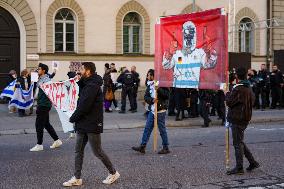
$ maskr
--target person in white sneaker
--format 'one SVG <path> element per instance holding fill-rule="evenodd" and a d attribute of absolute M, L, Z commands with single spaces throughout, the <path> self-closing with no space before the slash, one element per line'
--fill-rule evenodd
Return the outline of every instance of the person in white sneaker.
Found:
<path fill-rule="evenodd" d="M 36 117 L 36 122 L 35 124 L 37 136 L 37 144 L 32 148 L 29 150 L 32 152 L 42 151 L 43 149 L 43 138 L 44 130 L 45 128 L 52 138 L 53 138 L 54 142 L 50 147 L 52 149 L 60 147 L 62 145 L 62 141 L 60 140 L 53 127 L 50 123 L 49 120 L 49 112 L 51 108 L 52 105 L 50 101 L 44 92 L 40 87 L 43 83 L 49 82 L 50 80 L 49 76 L 47 75 L 48 71 L 48 66 L 44 64 L 40 63 L 38 69 L 39 81 L 38 79 L 37 85 L 39 88 L 37 104 Z"/>
<path fill-rule="evenodd" d="M 95 64 L 91 62 L 83 62 L 81 69 L 81 75 L 82 77 L 78 83 L 80 88 L 79 99 L 78 98 L 77 108 L 69 120 L 71 123 L 75 123 L 76 138 L 75 155 L 75 169 L 74 176 L 68 181 L 63 183 L 64 187 L 77 186 L 82 185 L 81 173 L 82 169 L 84 153 L 85 146 L 89 142 L 93 152 L 95 156 L 99 158 L 108 170 L 110 175 L 102 182 L 105 184 L 111 184 L 115 182 L 120 176 L 120 175 L 115 169 L 107 155 L 104 152 L 101 146 L 101 135 L 100 135 L 103 131 L 103 94 L 101 88 L 103 81 L 101 77 L 95 73 L 96 69 Z"/>

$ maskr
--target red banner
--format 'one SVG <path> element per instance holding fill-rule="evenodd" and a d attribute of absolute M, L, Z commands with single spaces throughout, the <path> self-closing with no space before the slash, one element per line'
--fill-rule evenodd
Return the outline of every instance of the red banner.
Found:
<path fill-rule="evenodd" d="M 228 60 L 228 26 L 227 17 L 224 10 L 220 8 L 191 14 L 172 16 L 160 18 L 160 23 L 156 24 L 155 43 L 155 76 L 157 81 L 159 81 L 159 86 L 164 87 L 189 88 L 210 89 L 223 89 L 223 88 L 227 82 Z"/>

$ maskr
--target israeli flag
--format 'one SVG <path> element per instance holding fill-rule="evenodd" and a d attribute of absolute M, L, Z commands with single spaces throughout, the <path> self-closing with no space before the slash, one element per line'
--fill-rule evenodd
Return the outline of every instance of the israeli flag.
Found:
<path fill-rule="evenodd" d="M 22 90 L 22 89 L 19 84 L 15 86 L 15 91 L 13 96 L 9 104 L 9 107 L 15 107 L 19 109 L 30 109 L 28 108 L 32 107 L 34 101 L 33 92 L 34 85 L 32 82 L 32 84 L 29 89 L 30 90 Z"/>
<path fill-rule="evenodd" d="M 3 91 L 0 96 L 1 100 L 3 97 L 7 97 L 11 98 L 13 97 L 16 83 L 16 80 L 15 80 L 9 84 Z"/>

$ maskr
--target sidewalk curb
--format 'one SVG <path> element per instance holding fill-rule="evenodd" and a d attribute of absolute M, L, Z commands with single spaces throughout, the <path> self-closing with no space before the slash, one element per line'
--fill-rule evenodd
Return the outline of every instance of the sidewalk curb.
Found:
<path fill-rule="evenodd" d="M 186 122 L 185 124 L 185 121 L 181 122 L 177 122 L 172 120 L 168 121 L 167 126 L 167 127 L 172 128 L 184 128 L 197 127 L 201 127 L 203 123 L 202 120 L 198 119 L 200 120 L 194 120 L 191 122 Z M 0 131 L 0 136 L 9 135 L 31 134 L 36 134 L 36 130 L 34 129 L 14 129 L 12 130 L 8 130 Z M 132 129 L 144 128 L 145 124 L 146 123 L 138 123 L 138 124 L 130 126 L 129 124 L 126 126 L 121 126 L 118 124 L 115 125 L 110 127 L 110 128 L 103 129 L 107 131 L 112 130 Z M 280 117 L 276 118 L 265 118 L 255 119 L 250 122 L 251 123 L 267 123 L 280 122 L 284 121 L 284 117 L 282 118 L 278 118 Z M 221 121 L 217 120 L 213 120 L 211 124 L 211 126 L 222 126 L 221 123 Z M 58 132 L 62 132 L 64 131 L 60 128 L 55 128 L 55 131 Z"/>

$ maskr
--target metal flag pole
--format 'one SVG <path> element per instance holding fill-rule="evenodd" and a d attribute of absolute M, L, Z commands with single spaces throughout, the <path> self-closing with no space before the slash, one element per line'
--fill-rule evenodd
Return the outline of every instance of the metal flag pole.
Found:
<path fill-rule="evenodd" d="M 155 109 L 154 114 L 154 126 L 153 141 L 153 149 L 155 153 L 157 150 L 157 146 L 158 140 L 157 136 L 158 124 L 158 112 L 157 108 L 158 98 L 157 92 L 158 84 L 155 80 L 154 84 L 155 88 L 155 96 L 154 111 Z"/>
<path fill-rule="evenodd" d="M 193 4 L 192 8 L 192 12 L 196 12 L 196 0 L 193 0 L 192 6 Z"/>

